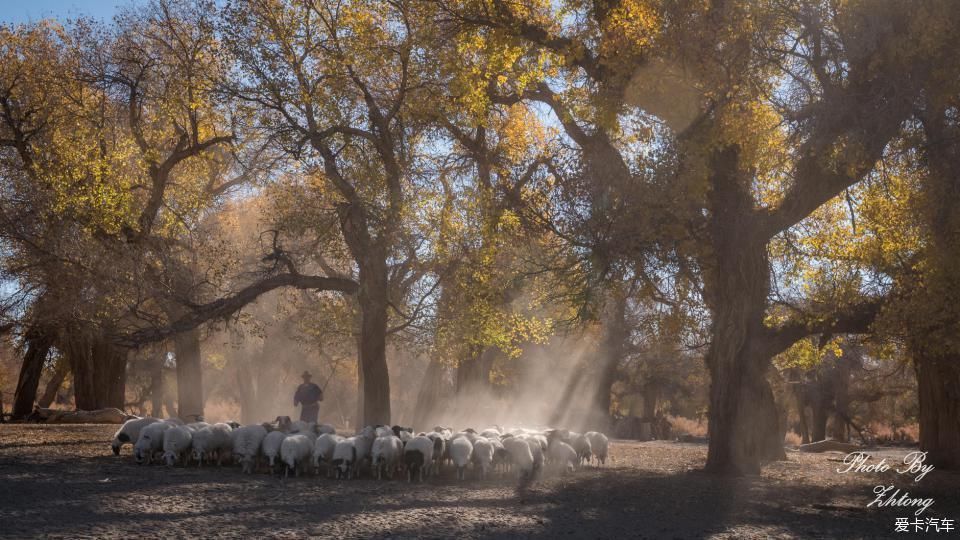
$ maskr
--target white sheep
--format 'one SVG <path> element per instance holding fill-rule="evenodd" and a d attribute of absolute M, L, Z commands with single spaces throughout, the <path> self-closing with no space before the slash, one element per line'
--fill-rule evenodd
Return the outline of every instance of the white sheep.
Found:
<path fill-rule="evenodd" d="M 605 462 L 608 456 L 609 439 L 602 433 L 594 431 L 590 431 L 585 434 L 586 439 L 589 441 L 593 455 L 601 465 L 605 465 Z"/>
<path fill-rule="evenodd" d="M 342 441 L 343 437 L 335 434 L 325 433 L 319 436 L 315 442 L 312 457 L 314 467 L 317 473 L 321 463 L 327 464 L 327 477 L 332 476 L 333 470 L 331 466 L 335 448 L 338 442 Z"/>
<path fill-rule="evenodd" d="M 336 434 L 336 430 L 334 426 L 327 424 L 318 424 L 315 429 L 316 433 L 319 435 L 328 434 L 332 434 L 330 435 Z"/>
<path fill-rule="evenodd" d="M 278 458 L 283 440 L 287 437 L 287 433 L 283 431 L 272 431 L 266 435 L 261 446 L 261 454 L 266 458 L 270 470 L 274 471 L 279 462 Z"/>
<path fill-rule="evenodd" d="M 119 455 L 122 447 L 127 444 L 135 444 L 139 437 L 141 430 L 146 426 L 158 422 L 158 419 L 151 417 L 129 419 L 125 422 L 114 435 L 111 445 L 114 455 Z"/>
<path fill-rule="evenodd" d="M 185 426 L 193 432 L 199 431 L 200 430 L 212 426 L 208 423 L 203 421 L 189 423 Z"/>
<path fill-rule="evenodd" d="M 217 423 L 209 427 L 213 433 L 213 439 L 212 444 L 208 450 L 216 453 L 217 461 L 218 466 L 222 465 L 223 459 L 231 454 L 233 448 L 232 439 L 233 428 L 230 424 L 224 423 Z"/>
<path fill-rule="evenodd" d="M 152 423 L 141 429 L 138 439 L 134 446 L 134 453 L 135 461 L 139 464 L 145 463 L 150 464 L 154 454 L 163 450 L 163 436 L 165 431 L 174 427 L 174 424 L 164 421 Z"/>
<path fill-rule="evenodd" d="M 591 460 L 592 451 L 591 442 L 585 435 L 577 433 L 571 432 L 569 444 L 576 451 L 578 458 L 578 465 Z"/>
<path fill-rule="evenodd" d="M 391 427 L 389 426 L 377 426 L 375 429 L 375 436 L 378 438 L 393 435 L 395 436 Z"/>
<path fill-rule="evenodd" d="M 233 444 L 232 450 L 234 455 L 240 462 L 243 474 L 249 474 L 254 472 L 262 443 L 268 434 L 266 429 L 261 425 L 249 425 L 240 427 L 231 433 Z"/>
<path fill-rule="evenodd" d="M 494 469 L 501 469 L 506 470 L 510 465 L 509 455 L 504 446 L 504 444 L 500 439 L 490 438 L 492 439 L 487 439 L 494 449 L 494 453 L 492 465 Z"/>
<path fill-rule="evenodd" d="M 534 435 L 525 437 L 525 442 L 529 445 L 531 453 L 533 457 L 533 474 L 535 475 L 540 471 L 541 471 L 545 460 L 544 445 L 542 440 Z"/>
<path fill-rule="evenodd" d="M 524 438 L 516 437 L 511 437 L 503 440 L 503 444 L 512 464 L 516 469 L 518 475 L 523 483 L 532 480 L 534 469 L 534 458 L 531 447 Z"/>
<path fill-rule="evenodd" d="M 300 471 L 305 469 L 306 465 L 309 461 L 313 450 L 314 442 L 310 436 L 304 433 L 297 433 L 287 436 L 282 442 L 280 452 L 282 463 L 286 465 L 284 477 L 288 477 L 292 469 L 294 476 L 298 476 Z"/>
<path fill-rule="evenodd" d="M 552 463 L 556 463 L 558 467 L 565 468 L 571 471 L 574 470 L 579 463 L 579 459 L 575 450 L 568 444 L 560 440 L 555 440 L 549 445 L 548 455 Z"/>
<path fill-rule="evenodd" d="M 192 458 L 197 462 L 198 467 L 202 466 L 204 459 L 213 453 L 213 443 L 214 435 L 211 427 L 207 427 L 196 431 L 193 434 L 191 449 Z"/>
<path fill-rule="evenodd" d="M 336 471 L 336 475 L 337 479 L 349 479 L 351 474 L 355 474 L 355 466 L 357 459 L 357 452 L 355 444 L 355 438 L 348 438 L 340 441 L 336 444 L 331 462 Z"/>
<path fill-rule="evenodd" d="M 415 475 L 419 474 L 419 481 L 422 482 L 425 468 L 429 474 L 429 468 L 432 461 L 434 444 L 432 440 L 425 436 L 417 436 L 407 442 L 404 448 L 404 464 L 407 470 L 408 478 L 408 482 L 412 482 Z"/>
<path fill-rule="evenodd" d="M 179 418 L 168 418 L 163 420 L 163 422 L 165 422 L 175 426 L 179 425 L 180 426 L 184 426 L 185 422 Z"/>
<path fill-rule="evenodd" d="M 480 479 L 484 480 L 492 467 L 495 454 L 495 447 L 491 439 L 483 437 L 478 439 L 473 446 L 473 459 Z"/>
<path fill-rule="evenodd" d="M 380 436 L 375 439 L 372 446 L 372 466 L 376 472 L 376 477 L 379 481 L 385 475 L 388 479 L 392 479 L 403 452 L 403 444 L 399 438 L 390 430 L 389 435 Z"/>
<path fill-rule="evenodd" d="M 359 434 L 353 437 L 356 450 L 356 460 L 353 466 L 355 477 L 359 478 L 361 468 L 364 463 L 371 460 L 371 452 L 373 443 L 376 437 L 373 428 L 367 427 Z"/>
<path fill-rule="evenodd" d="M 167 466 L 172 466 L 177 462 L 182 460 L 185 465 L 187 456 L 190 450 L 192 439 L 192 432 L 187 426 L 174 426 L 165 431 L 163 439 L 163 458 Z"/>
<path fill-rule="evenodd" d="M 457 476 L 458 480 L 464 480 L 466 467 L 472 459 L 473 443 L 469 437 L 459 437 L 452 439 L 451 444 L 450 455 L 457 472 Z"/>

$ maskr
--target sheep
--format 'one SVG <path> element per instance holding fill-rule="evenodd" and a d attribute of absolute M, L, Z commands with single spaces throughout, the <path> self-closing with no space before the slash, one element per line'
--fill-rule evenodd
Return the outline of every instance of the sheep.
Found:
<path fill-rule="evenodd" d="M 408 482 L 412 482 L 415 475 L 419 473 L 419 481 L 423 482 L 424 470 L 426 467 L 428 474 L 433 455 L 434 442 L 426 436 L 418 436 L 407 442 L 404 448 L 404 464 L 407 470 L 408 478 Z"/>
<path fill-rule="evenodd" d="M 409 436 L 413 435 L 414 431 L 412 427 L 402 427 L 398 425 L 395 425 L 391 428 L 394 433 L 394 435 L 400 437 L 404 441 L 404 435 L 400 434 L 406 432 Z"/>
<path fill-rule="evenodd" d="M 480 438 L 473 444 L 473 460 L 480 479 L 484 480 L 488 472 L 492 466 L 495 454 L 495 448 L 492 439 L 484 438 Z"/>
<path fill-rule="evenodd" d="M 253 473 L 262 443 L 268 434 L 266 429 L 261 425 L 251 425 L 240 427 L 231 433 L 233 444 L 233 453 L 239 460 L 244 474 L 249 474 Z"/>
<path fill-rule="evenodd" d="M 208 423 L 203 421 L 198 421 L 196 422 L 186 424 L 185 428 L 186 427 L 192 431 L 190 432 L 195 432 L 212 425 Z"/>
<path fill-rule="evenodd" d="M 226 423 L 218 423 L 209 427 L 213 434 L 213 439 L 212 444 L 208 450 L 216 453 L 217 457 L 217 465 L 221 467 L 224 456 L 229 456 L 233 449 L 232 438 L 233 429 L 231 425 Z"/>
<path fill-rule="evenodd" d="M 439 475 L 441 471 L 441 466 L 444 458 L 447 453 L 447 442 L 441 433 L 434 431 L 425 435 L 432 440 L 434 444 L 433 453 L 433 460 L 432 464 L 434 477 L 435 476 Z"/>
<path fill-rule="evenodd" d="M 290 416 L 277 416 L 274 422 L 277 426 L 276 430 L 281 431 L 285 433 L 289 432 L 292 426 L 292 421 Z"/>
<path fill-rule="evenodd" d="M 375 426 L 375 435 L 377 438 L 389 436 L 391 435 L 396 436 L 393 432 L 392 428 L 388 426 Z"/>
<path fill-rule="evenodd" d="M 525 438 L 525 442 L 529 445 L 531 453 L 533 457 L 533 466 L 532 470 L 534 475 L 542 469 L 545 460 L 544 451 L 544 446 L 536 436 L 529 436 Z"/>
<path fill-rule="evenodd" d="M 138 439 L 134 446 L 134 455 L 136 463 L 141 464 L 145 463 L 150 464 L 155 453 L 163 450 L 163 436 L 165 431 L 174 427 L 174 424 L 164 421 L 152 423 L 141 429 Z"/>
<path fill-rule="evenodd" d="M 331 464 L 337 443 L 343 440 L 344 438 L 335 434 L 325 433 L 317 438 L 315 442 L 312 457 L 315 470 L 319 472 L 320 463 L 323 462 L 327 464 L 327 476 L 330 477 L 333 471 Z"/>
<path fill-rule="evenodd" d="M 586 439 L 589 441 L 593 455 L 601 465 L 604 465 L 608 455 L 608 450 L 609 442 L 607 436 L 600 432 L 590 431 L 585 434 Z"/>
<path fill-rule="evenodd" d="M 213 443 L 214 435 L 211 427 L 206 427 L 193 433 L 191 448 L 192 457 L 197 463 L 198 467 L 202 466 L 204 458 L 210 455 L 213 451 Z"/>
<path fill-rule="evenodd" d="M 474 446 L 469 437 L 460 437 L 452 440 L 451 445 L 450 454 L 457 472 L 457 476 L 458 480 L 463 480 L 465 475 L 466 466 L 471 460 Z"/>
<path fill-rule="evenodd" d="M 272 431 L 266 435 L 261 446 L 261 453 L 267 460 L 270 471 L 274 471 L 278 463 L 278 458 L 283 440 L 287 437 L 287 433 L 280 431 Z"/>
<path fill-rule="evenodd" d="M 349 438 L 338 442 L 335 446 L 331 463 L 335 469 L 337 479 L 349 479 L 351 474 L 354 473 L 354 468 L 357 458 L 357 452 L 355 444 L 355 438 Z"/>
<path fill-rule="evenodd" d="M 291 424 L 288 430 L 288 434 L 303 433 L 311 433 L 316 434 L 316 424 L 311 422 L 299 421 L 299 420 L 291 423 Z"/>
<path fill-rule="evenodd" d="M 522 483 L 526 483 L 532 480 L 534 471 L 534 457 L 530 446 L 525 439 L 514 437 L 504 439 L 503 444 L 510 458 L 512 465 L 516 467 L 517 473 Z"/>
<path fill-rule="evenodd" d="M 138 440 L 141 430 L 146 426 L 158 422 L 158 419 L 151 417 L 146 417 L 142 418 L 136 418 L 126 421 L 115 434 L 111 444 L 114 455 L 119 455 L 122 447 L 126 444 L 133 444 Z"/>
<path fill-rule="evenodd" d="M 576 451 L 578 458 L 578 464 L 590 461 L 592 452 L 591 443 L 587 437 L 581 434 L 571 432 L 569 444 Z"/>
<path fill-rule="evenodd" d="M 571 471 L 574 470 L 579 463 L 579 459 L 575 450 L 568 444 L 559 440 L 554 440 L 549 447 L 548 452 L 551 461 L 557 464 L 560 468 L 565 468 Z"/>
<path fill-rule="evenodd" d="M 385 474 L 391 480 L 398 464 L 403 451 L 403 444 L 397 436 L 393 435 L 391 430 L 389 435 L 380 436 L 375 439 L 372 446 L 372 465 L 376 472 L 376 477 L 379 481 Z"/>
<path fill-rule="evenodd" d="M 164 419 L 163 422 L 165 422 L 175 426 L 184 426 L 185 422 L 182 420 L 178 418 L 167 418 L 169 419 Z"/>
<path fill-rule="evenodd" d="M 294 476 L 298 476 L 300 471 L 305 469 L 305 465 L 309 462 L 312 452 L 314 446 L 314 442 L 309 435 L 302 433 L 298 433 L 290 435 L 283 439 L 280 450 L 281 462 L 286 465 L 284 478 L 288 477 L 292 469 Z"/>
<path fill-rule="evenodd" d="M 192 439 L 192 430 L 185 426 L 175 426 L 165 431 L 163 439 L 163 458 L 169 468 L 173 466 L 177 462 L 182 460 L 186 465 L 186 458 L 190 450 Z"/>
<path fill-rule="evenodd" d="M 327 424 L 318 424 L 315 429 L 315 432 L 319 435 L 329 434 L 333 435 L 336 434 L 336 430 L 334 426 Z"/>
<path fill-rule="evenodd" d="M 353 466 L 355 474 L 355 477 L 359 478 L 360 469 L 363 463 L 371 460 L 371 452 L 373 443 L 376 437 L 374 429 L 369 426 L 360 431 L 361 433 L 353 437 L 356 450 L 356 460 Z"/>
<path fill-rule="evenodd" d="M 485 438 L 499 438 L 502 434 L 502 429 L 498 426 L 494 426 L 483 429 L 480 433 L 481 436 Z"/>
<path fill-rule="evenodd" d="M 494 468 L 507 469 L 510 465 L 509 455 L 505 448 L 504 444 L 501 440 L 495 439 L 487 439 L 488 441 L 494 449 L 494 454 L 492 464 Z M 508 440 L 513 437 L 508 437 L 504 440 Z"/>

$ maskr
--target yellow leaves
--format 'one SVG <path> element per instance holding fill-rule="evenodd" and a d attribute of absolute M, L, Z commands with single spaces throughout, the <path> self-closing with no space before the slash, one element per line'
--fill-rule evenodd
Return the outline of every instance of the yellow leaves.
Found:
<path fill-rule="evenodd" d="M 655 3 L 644 0 L 625 0 L 610 12 L 601 31 L 604 35 L 601 51 L 604 56 L 610 59 L 614 59 L 621 54 L 631 57 L 641 54 L 651 45 L 658 35 L 662 21 Z M 620 62 L 626 58 L 618 58 Z"/>

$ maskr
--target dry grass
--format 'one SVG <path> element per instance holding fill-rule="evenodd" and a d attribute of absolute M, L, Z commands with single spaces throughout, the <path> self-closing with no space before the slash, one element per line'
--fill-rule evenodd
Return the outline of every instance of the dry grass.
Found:
<path fill-rule="evenodd" d="M 867 430 L 875 437 L 877 443 L 881 444 L 898 443 L 913 443 L 919 441 L 919 428 L 918 424 L 910 424 L 895 428 L 888 424 L 877 422 L 872 422 L 867 426 Z"/>
<path fill-rule="evenodd" d="M 674 437 L 675 436 L 689 435 L 695 437 L 706 437 L 708 428 L 707 423 L 680 416 L 674 416 L 668 415 L 667 418 L 671 426 Z"/>
<path fill-rule="evenodd" d="M 799 446 L 803 440 L 800 435 L 793 431 L 789 431 L 785 433 L 784 444 L 787 446 Z"/>

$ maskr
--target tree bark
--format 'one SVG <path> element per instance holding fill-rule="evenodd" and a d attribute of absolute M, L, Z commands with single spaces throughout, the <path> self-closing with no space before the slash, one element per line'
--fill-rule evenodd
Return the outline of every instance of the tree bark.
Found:
<path fill-rule="evenodd" d="M 73 327 L 65 330 L 58 343 L 69 362 L 74 378 L 75 405 L 78 410 L 92 410 L 113 407 L 123 410 L 125 402 L 124 396 L 125 388 L 127 350 L 116 346 L 101 332 L 94 329 Z"/>
<path fill-rule="evenodd" d="M 151 415 L 156 418 L 163 418 L 163 410 L 165 394 L 164 367 L 166 353 L 162 353 L 154 360 L 151 369 L 151 387 L 150 391 L 151 411 Z"/>
<path fill-rule="evenodd" d="M 200 332 L 197 328 L 178 334 L 174 338 L 174 345 L 176 362 L 178 405 L 178 416 L 183 419 L 192 421 L 196 417 L 202 417 L 204 409 L 200 339 Z"/>
<path fill-rule="evenodd" d="M 960 469 L 960 356 L 937 356 L 919 353 L 914 355 L 917 376 L 920 411 L 920 450 L 928 452 L 927 462 L 943 469 Z"/>
<path fill-rule="evenodd" d="M 43 366 L 53 342 L 51 336 L 39 331 L 32 331 L 26 336 L 24 354 L 15 394 L 12 415 L 12 419 L 23 419 L 31 414 L 35 401 Z"/>
<path fill-rule="evenodd" d="M 48 382 L 42 395 L 38 401 L 38 405 L 42 408 L 48 408 L 53 402 L 64 381 L 69 373 L 69 366 L 66 360 L 61 358 L 57 363 L 53 374 Z"/>
<path fill-rule="evenodd" d="M 706 298 L 712 313 L 711 342 L 706 361 L 711 376 L 709 430 L 708 471 L 726 474 L 757 474 L 763 461 L 785 458 L 779 425 L 779 417 L 771 388 L 766 378 L 771 359 L 764 342 L 766 334 L 763 321 L 770 284 L 769 263 L 766 248 L 767 239 L 757 225 L 748 181 L 739 178 L 737 147 L 728 147 L 716 155 L 713 163 L 710 229 L 712 248 L 709 258 L 704 261 Z"/>
<path fill-rule="evenodd" d="M 388 278 L 385 257 L 375 255 L 366 259 L 360 266 L 358 300 L 361 312 L 359 372 L 362 394 L 360 399 L 358 425 L 389 425 L 391 421 L 390 387 L 389 374 L 386 358 L 386 341 L 388 318 Z"/>
<path fill-rule="evenodd" d="M 25 418 L 32 412 L 44 363 L 51 346 L 51 339 L 38 332 L 31 332 L 25 339 L 23 358 L 16 388 L 12 413 L 14 419 Z"/>

